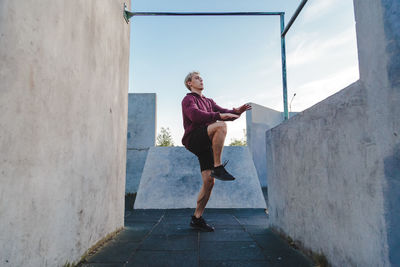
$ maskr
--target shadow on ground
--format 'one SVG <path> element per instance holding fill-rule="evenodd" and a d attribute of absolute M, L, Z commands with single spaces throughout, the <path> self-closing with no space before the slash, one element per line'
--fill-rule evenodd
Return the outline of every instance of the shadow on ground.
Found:
<path fill-rule="evenodd" d="M 140 210 L 126 211 L 125 224 L 125 229 L 101 248 L 95 254 L 88 257 L 79 266 L 191 266 L 313 266 L 312 262 L 301 253 L 288 245 L 286 241 L 281 238 L 267 227 L 268 217 L 264 209 L 207 209 L 203 215 L 207 222 L 215 227 L 215 232 L 199 232 L 189 227 L 190 216 L 194 213 L 194 209 L 172 209 L 170 210 Z"/>

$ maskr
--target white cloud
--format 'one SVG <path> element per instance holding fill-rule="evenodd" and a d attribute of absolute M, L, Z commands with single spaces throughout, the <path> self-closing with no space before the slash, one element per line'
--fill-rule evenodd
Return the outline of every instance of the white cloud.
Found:
<path fill-rule="evenodd" d="M 331 11 L 332 6 L 338 2 L 338 0 L 309 0 L 303 10 L 304 11 L 303 16 L 304 21 L 307 22 L 311 21 L 318 18 L 323 15 Z"/>
<path fill-rule="evenodd" d="M 317 62 L 323 59 L 327 60 L 330 58 L 335 58 L 337 54 L 351 52 L 356 52 L 356 36 L 355 27 L 352 26 L 341 32 L 326 39 L 317 39 L 318 34 L 317 32 L 307 33 L 299 33 L 292 36 L 286 47 L 287 55 L 286 53 L 287 68 L 291 69 L 296 67 L 299 68 L 303 65 Z M 257 71 L 257 75 L 264 76 L 268 75 L 278 68 L 281 68 L 281 58 L 275 60 L 275 61 L 265 65 Z"/>
<path fill-rule="evenodd" d="M 311 35 L 308 36 L 302 35 L 302 41 L 295 42 L 293 43 L 297 43 L 296 47 L 289 52 L 287 56 L 287 61 L 288 67 L 297 67 L 304 64 L 324 58 L 330 57 L 334 55 L 334 53 L 348 51 L 348 48 L 351 48 L 355 46 L 356 36 L 354 27 L 349 27 L 348 29 L 336 35 L 324 40 L 317 40 Z M 295 37 L 297 39 L 301 38 Z"/>
<path fill-rule="evenodd" d="M 314 66 L 318 66 L 325 68 L 326 64 L 337 61 L 339 55 L 348 55 L 345 61 L 340 64 L 346 67 L 347 66 L 353 64 L 357 53 L 357 49 L 355 27 L 352 26 L 347 29 L 327 39 L 322 40 L 316 38 L 317 33 L 300 33 L 293 36 L 290 42 L 297 45 L 287 48 L 287 54 L 286 58 L 287 64 L 287 68 L 290 73 L 301 71 L 305 65 L 314 64 Z M 259 70 L 257 74 L 263 76 L 271 74 L 273 69 L 281 68 L 281 59 L 278 59 Z"/>
<path fill-rule="evenodd" d="M 272 88 L 272 89 L 265 92 L 260 93 L 254 96 L 254 97 L 251 102 L 268 107 L 269 108 L 282 111 L 283 109 L 283 96 L 282 87 L 275 87 L 277 88 Z"/>
<path fill-rule="evenodd" d="M 293 101 L 292 106 L 292 111 L 301 111 L 308 108 L 335 93 L 339 91 L 359 79 L 359 74 L 357 66 L 353 66 L 345 69 L 341 71 L 328 76 L 321 79 L 306 83 L 299 86 L 295 89 L 296 93 L 296 97 Z"/>

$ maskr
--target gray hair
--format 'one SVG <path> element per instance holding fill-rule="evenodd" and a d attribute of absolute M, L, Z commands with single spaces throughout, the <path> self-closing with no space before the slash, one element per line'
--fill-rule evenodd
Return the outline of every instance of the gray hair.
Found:
<path fill-rule="evenodd" d="M 191 91 L 191 89 L 189 85 L 188 86 L 188 82 L 192 81 L 192 79 L 193 75 L 197 74 L 197 75 L 201 74 L 197 71 L 193 71 L 188 74 L 187 75 L 185 78 L 184 83 L 187 88 Z"/>

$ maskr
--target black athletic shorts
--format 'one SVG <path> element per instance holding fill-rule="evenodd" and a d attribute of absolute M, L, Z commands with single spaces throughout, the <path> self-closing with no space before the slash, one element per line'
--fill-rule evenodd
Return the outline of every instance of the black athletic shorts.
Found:
<path fill-rule="evenodd" d="M 186 148 L 197 156 L 200 164 L 201 171 L 213 169 L 214 165 L 214 160 L 213 156 L 212 143 L 208 135 L 207 130 L 207 125 L 197 129 L 192 132 L 189 139 L 189 146 Z"/>

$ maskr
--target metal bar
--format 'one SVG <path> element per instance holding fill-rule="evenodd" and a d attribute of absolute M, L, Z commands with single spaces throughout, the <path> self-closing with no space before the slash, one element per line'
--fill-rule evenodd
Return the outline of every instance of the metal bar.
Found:
<path fill-rule="evenodd" d="M 291 18 L 289 22 L 286 26 L 281 35 L 283 37 L 284 37 L 294 22 L 308 0 L 303 0 L 300 4 L 298 8 L 296 10 L 294 14 Z"/>
<path fill-rule="evenodd" d="M 130 13 L 127 9 L 127 7 L 126 3 L 124 3 L 124 7 L 123 16 L 127 24 L 129 23 L 129 19 L 132 17 L 131 12 Z"/>
<path fill-rule="evenodd" d="M 286 63 L 286 55 L 285 40 L 285 36 L 281 34 L 281 46 L 282 66 L 282 70 L 283 90 L 283 96 L 284 114 L 284 118 L 286 121 L 289 117 L 288 111 L 287 94 L 287 82 Z M 281 33 L 284 31 L 284 15 L 283 13 L 280 17 Z"/>
<path fill-rule="evenodd" d="M 127 10 L 126 4 L 125 3 L 124 13 L 124 17 L 127 23 L 129 23 L 129 19 L 134 16 L 271 16 L 278 15 L 280 16 L 281 32 L 281 44 L 282 66 L 283 92 L 284 115 L 284 119 L 287 120 L 289 116 L 288 114 L 287 91 L 286 65 L 286 59 L 285 36 L 288 26 L 285 33 L 284 18 L 285 12 L 131 12 Z M 292 23 L 299 13 L 307 0 L 303 0 L 301 8 L 300 7 L 296 10 L 297 14 L 292 17 L 291 22 Z"/>
<path fill-rule="evenodd" d="M 133 16 L 267 16 L 280 15 L 284 12 L 131 12 L 127 11 Z"/>

